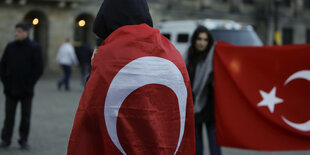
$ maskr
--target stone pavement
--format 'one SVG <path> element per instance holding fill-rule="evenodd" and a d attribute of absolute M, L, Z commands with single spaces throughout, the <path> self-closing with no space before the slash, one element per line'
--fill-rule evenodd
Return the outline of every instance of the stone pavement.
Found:
<path fill-rule="evenodd" d="M 13 138 L 11 147 L 7 150 L 0 150 L 0 155 L 64 155 L 66 154 L 68 142 L 73 122 L 74 117 L 82 91 L 82 89 L 77 78 L 71 81 L 71 92 L 59 91 L 56 88 L 56 79 L 46 78 L 39 81 L 36 87 L 36 92 L 33 103 L 32 112 L 31 128 L 29 140 L 31 147 L 29 151 L 21 151 L 17 142 L 18 138 L 18 129 L 20 117 L 20 104 L 18 107 Z M 310 155 L 310 151 L 273 152 L 263 152 L 226 148 L 222 148 L 223 155 Z M 2 92 L 3 88 L 2 84 L 0 84 L 0 130 L 3 126 L 4 114 L 4 97 Z M 206 150 L 204 155 L 208 155 L 208 150 Z"/>

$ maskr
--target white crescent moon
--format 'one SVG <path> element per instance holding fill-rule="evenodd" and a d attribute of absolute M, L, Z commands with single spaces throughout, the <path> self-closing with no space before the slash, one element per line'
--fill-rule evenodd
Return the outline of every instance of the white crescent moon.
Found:
<path fill-rule="evenodd" d="M 309 81 L 310 81 L 310 70 L 304 70 L 297 72 L 292 75 L 286 80 L 285 85 L 289 83 L 291 81 L 297 79 L 305 79 Z"/>
<path fill-rule="evenodd" d="M 122 68 L 116 75 L 112 81 L 109 87 L 107 94 L 105 103 L 104 112 L 105 120 L 108 133 L 111 139 L 118 149 L 124 154 L 126 154 L 119 141 L 117 133 L 117 128 L 116 124 L 120 107 L 128 95 L 132 93 L 135 90 L 143 86 L 150 84 L 160 84 L 168 87 L 173 90 L 176 95 L 177 96 L 180 114 L 180 132 L 177 146 L 176 150 L 174 154 L 178 151 L 181 141 L 183 137 L 185 125 L 186 108 L 187 96 L 187 91 L 182 74 L 175 64 L 168 60 L 158 57 L 153 57 L 149 56 L 139 58 L 132 61 Z"/>
<path fill-rule="evenodd" d="M 297 129 L 298 130 L 306 132 L 310 131 L 310 120 L 307 121 L 303 123 L 295 123 L 288 120 L 283 116 L 282 115 L 282 119 L 285 123 L 293 128 Z M 292 75 L 286 80 L 285 85 L 289 83 L 291 81 L 297 79 L 304 79 L 310 81 L 310 70 L 303 70 L 298 72 L 297 72 Z"/>
<path fill-rule="evenodd" d="M 310 120 L 306 121 L 308 122 L 302 123 L 295 123 L 288 120 L 283 116 L 282 115 L 282 120 L 287 124 L 292 127 L 298 130 L 306 132 L 310 131 Z"/>

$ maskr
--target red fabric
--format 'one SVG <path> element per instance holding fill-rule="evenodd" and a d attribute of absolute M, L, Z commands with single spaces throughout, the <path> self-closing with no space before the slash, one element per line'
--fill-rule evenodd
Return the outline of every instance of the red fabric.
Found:
<path fill-rule="evenodd" d="M 215 102 L 217 137 L 219 145 L 239 148 L 261 150 L 305 150 L 310 149 L 310 131 L 302 131 L 291 126 L 284 121 L 283 117 L 292 122 L 301 124 L 307 122 L 310 118 L 310 94 L 309 96 L 310 88 L 309 74 L 303 77 L 297 78 L 286 84 L 287 79 L 297 72 L 302 71 L 309 73 L 310 69 L 310 45 L 269 46 L 259 47 L 234 46 L 220 41 L 215 47 L 214 62 Z M 275 97 L 282 99 L 282 102 L 274 105 L 274 109 L 273 113 L 267 106 L 258 106 L 264 99 L 260 92 L 270 93 L 275 88 Z"/>
<path fill-rule="evenodd" d="M 77 110 L 71 135 L 68 148 L 68 155 L 85 155 L 122 154 L 113 143 L 107 131 L 104 114 L 105 99 L 109 86 L 113 79 L 120 69 L 130 62 L 138 58 L 146 56 L 154 56 L 163 58 L 169 60 L 174 63 L 181 72 L 188 92 L 186 110 L 185 131 L 177 154 L 195 154 L 195 143 L 193 106 L 189 79 L 185 64 L 180 54 L 169 41 L 156 30 L 144 24 L 141 25 L 127 26 L 120 28 L 111 34 L 99 48 L 97 53 L 92 61 L 92 68 L 91 75 L 80 100 L 79 106 Z M 117 131 L 120 143 L 127 154 L 152 154 L 156 155 L 163 154 L 174 154 L 178 141 L 180 126 L 180 115 L 177 98 L 174 92 L 167 87 L 157 84 L 150 84 L 139 88 L 130 94 L 124 101 L 119 111 L 117 121 Z"/>

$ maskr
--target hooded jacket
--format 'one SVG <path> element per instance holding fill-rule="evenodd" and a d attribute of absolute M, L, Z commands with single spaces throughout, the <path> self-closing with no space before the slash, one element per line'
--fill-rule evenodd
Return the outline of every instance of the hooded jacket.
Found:
<path fill-rule="evenodd" d="M 100 38 L 104 40 L 113 32 L 117 29 L 123 26 L 128 25 L 137 25 L 145 23 L 151 27 L 153 27 L 153 24 L 151 16 L 149 12 L 148 6 L 146 0 L 104 0 L 94 22 L 93 28 L 93 32 Z"/>

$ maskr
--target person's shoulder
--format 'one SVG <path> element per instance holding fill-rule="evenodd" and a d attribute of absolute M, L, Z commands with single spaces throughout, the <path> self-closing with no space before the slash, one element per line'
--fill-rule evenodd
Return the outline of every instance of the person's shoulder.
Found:
<path fill-rule="evenodd" d="M 11 47 L 15 46 L 16 42 L 17 41 L 12 41 L 8 43 L 7 46 L 7 47 Z"/>
<path fill-rule="evenodd" d="M 7 44 L 5 48 L 5 52 L 8 51 L 15 51 L 17 47 L 16 41 L 12 41 L 8 43 Z"/>
<path fill-rule="evenodd" d="M 73 48 L 73 46 L 69 43 L 65 42 L 67 43 L 63 43 L 62 46 L 62 47 L 69 48 Z"/>

